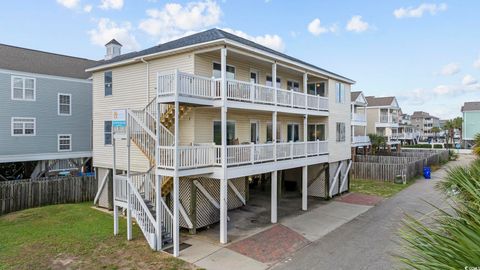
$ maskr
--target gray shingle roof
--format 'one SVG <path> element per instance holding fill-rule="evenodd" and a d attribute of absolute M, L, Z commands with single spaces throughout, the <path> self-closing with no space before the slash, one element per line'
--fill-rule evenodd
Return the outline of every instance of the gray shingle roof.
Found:
<path fill-rule="evenodd" d="M 368 107 L 377 106 L 390 106 L 393 102 L 395 99 L 395 97 L 380 97 L 368 96 L 364 98 L 366 98 L 368 105 Z"/>
<path fill-rule="evenodd" d="M 439 119 L 438 117 L 431 115 L 427 112 L 420 111 L 416 111 L 412 114 L 411 118 L 435 118 Z"/>
<path fill-rule="evenodd" d="M 461 109 L 462 112 L 467 111 L 480 111 L 480 102 L 465 102 Z"/>
<path fill-rule="evenodd" d="M 123 45 L 119 43 L 116 39 L 113 39 L 109 41 L 106 45 L 113 44 L 121 46 Z"/>
<path fill-rule="evenodd" d="M 353 91 L 355 92 L 351 92 L 351 102 L 355 101 L 361 93 L 361 91 Z"/>
<path fill-rule="evenodd" d="M 351 79 L 329 71 L 290 56 L 279 52 L 254 42 L 230 33 L 216 28 L 215 28 L 194 34 L 168 42 L 139 51 L 120 55 L 109 60 L 105 60 L 99 61 L 96 65 L 92 65 L 91 68 L 98 66 L 109 64 L 129 59 L 148 55 L 197 44 L 223 39 L 228 39 L 275 55 L 293 61 L 297 62 L 315 69 L 317 69 L 329 74 L 340 77 L 346 80 L 352 81 Z"/>
<path fill-rule="evenodd" d="M 2 44 L 0 44 L 0 68 L 3 69 L 34 73 L 58 76 L 81 79 L 86 79 L 90 77 L 90 74 L 85 72 L 86 68 L 95 64 L 96 61 L 80 58 L 41 51 Z"/>

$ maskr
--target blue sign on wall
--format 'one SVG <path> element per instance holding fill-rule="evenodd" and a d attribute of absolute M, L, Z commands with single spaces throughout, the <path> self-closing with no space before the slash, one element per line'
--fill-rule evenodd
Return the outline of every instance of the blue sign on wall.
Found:
<path fill-rule="evenodd" d="M 112 110 L 112 126 L 115 127 L 126 127 L 126 110 L 124 109 L 114 109 L 116 110 Z"/>

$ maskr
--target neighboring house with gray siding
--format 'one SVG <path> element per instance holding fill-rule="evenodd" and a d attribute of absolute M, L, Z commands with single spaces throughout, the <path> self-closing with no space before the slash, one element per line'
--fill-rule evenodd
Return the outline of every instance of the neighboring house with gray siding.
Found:
<path fill-rule="evenodd" d="M 0 163 L 39 161 L 32 175 L 44 172 L 48 167 L 53 168 L 62 161 L 71 160 L 65 164 L 73 163 L 77 165 L 86 159 L 91 157 L 92 85 L 89 74 L 85 72 L 85 68 L 94 64 L 96 61 L 0 44 Z"/>
<path fill-rule="evenodd" d="M 474 144 L 474 139 L 476 135 L 480 133 L 480 102 L 465 102 L 463 106 L 461 107 L 461 111 L 463 115 L 462 132 L 462 139 L 464 147 L 471 148 Z"/>

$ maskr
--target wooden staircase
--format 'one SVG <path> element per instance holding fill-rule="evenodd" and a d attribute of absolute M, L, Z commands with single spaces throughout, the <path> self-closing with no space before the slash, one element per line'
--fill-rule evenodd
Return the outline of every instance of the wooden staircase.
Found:
<path fill-rule="evenodd" d="M 175 121 L 174 116 L 175 114 L 175 110 L 173 105 L 168 105 L 166 110 L 162 115 L 160 119 L 161 124 L 165 126 L 167 129 L 171 130 Z M 191 109 L 191 107 L 185 106 L 179 106 L 179 116 L 181 120 Z"/>

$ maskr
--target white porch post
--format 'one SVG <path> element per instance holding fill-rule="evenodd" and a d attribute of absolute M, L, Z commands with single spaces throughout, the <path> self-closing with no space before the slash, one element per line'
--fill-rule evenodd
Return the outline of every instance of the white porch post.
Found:
<path fill-rule="evenodd" d="M 220 243 L 225 244 L 228 242 L 227 231 L 227 214 L 228 210 L 227 197 L 228 186 L 227 163 L 227 107 L 226 103 L 227 99 L 226 94 L 226 63 L 227 49 L 222 47 L 221 52 L 221 85 L 222 97 L 221 120 L 221 125 L 222 155 L 222 166 L 223 176 L 220 182 Z"/>
<path fill-rule="evenodd" d="M 130 240 L 132 239 L 132 229 L 131 200 L 132 192 L 129 183 L 127 182 L 127 239 Z M 131 152 L 130 131 L 130 125 L 128 117 L 127 118 L 127 128 L 126 126 L 127 135 L 126 140 L 127 138 L 127 178 L 129 182 L 130 181 L 131 159 Z M 127 117 L 129 113 L 127 109 Z"/>
<path fill-rule="evenodd" d="M 308 166 L 303 166 L 302 169 L 302 210 L 305 211 L 307 210 L 307 206 L 308 190 Z"/>
<path fill-rule="evenodd" d="M 277 64 L 275 61 L 272 65 L 272 86 L 274 89 L 274 102 L 275 106 L 276 106 L 278 102 L 277 95 L 277 86 L 276 82 L 277 78 Z"/>
<path fill-rule="evenodd" d="M 303 88 L 305 96 L 305 109 L 309 108 L 308 107 L 308 100 L 307 96 L 308 92 L 307 86 L 308 82 L 308 74 L 305 72 L 303 75 Z"/>
<path fill-rule="evenodd" d="M 114 133 L 112 138 L 113 156 L 113 168 L 112 172 L 113 184 L 113 189 L 114 215 L 114 235 L 118 235 L 119 231 L 119 223 L 118 225 L 119 219 L 118 207 L 115 200 L 116 196 L 116 185 L 115 181 L 116 171 L 116 150 L 115 139 L 115 135 Z"/>
<path fill-rule="evenodd" d="M 308 166 L 303 166 L 302 169 L 302 210 L 306 211 L 307 209 L 308 186 Z M 308 152 L 307 145 L 307 140 L 308 120 L 308 116 L 307 113 L 304 117 L 304 136 L 303 140 L 305 144 L 305 156 L 307 156 L 307 150 Z"/>
<path fill-rule="evenodd" d="M 173 255 L 178 258 L 179 254 L 179 246 L 180 242 L 179 231 L 179 178 L 178 174 L 179 166 L 179 153 L 178 149 L 179 145 L 179 108 L 178 95 L 175 100 L 174 125 L 174 166 L 173 199 L 173 227 L 174 225 L 173 232 Z M 176 96 L 179 93 L 176 91 Z"/>
<path fill-rule="evenodd" d="M 156 214 L 156 222 L 155 227 L 156 225 L 157 241 L 157 247 L 156 245 L 157 251 L 162 250 L 162 227 L 161 229 L 163 217 L 160 210 L 162 197 L 161 196 L 161 176 L 155 173 L 155 194 L 156 202 L 155 208 Z M 156 128 L 157 126 L 155 149 L 155 157 L 156 165 L 155 172 L 158 167 L 160 163 L 160 157 L 158 153 L 160 139 L 160 132 L 158 131 L 161 124 L 160 121 L 160 104 L 156 101 Z"/>
<path fill-rule="evenodd" d="M 271 171 L 271 223 L 277 223 L 277 178 L 277 171 L 273 171 L 272 173 Z"/>
<path fill-rule="evenodd" d="M 277 159 L 276 151 L 277 146 L 277 142 L 278 138 L 276 137 L 277 135 L 277 111 L 274 111 L 272 114 L 272 140 L 273 146 L 274 144 L 273 151 L 274 161 L 278 160 Z"/>

